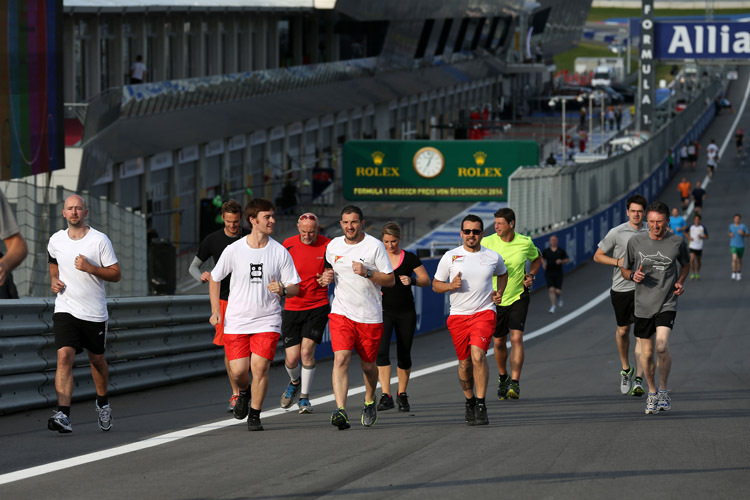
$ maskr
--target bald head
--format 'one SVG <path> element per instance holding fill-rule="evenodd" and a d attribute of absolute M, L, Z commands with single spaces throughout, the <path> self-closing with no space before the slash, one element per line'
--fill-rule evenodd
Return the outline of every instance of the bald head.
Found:
<path fill-rule="evenodd" d="M 68 223 L 69 228 L 78 228 L 85 227 L 86 223 L 85 220 L 88 214 L 88 212 L 85 201 L 80 195 L 71 195 L 64 201 L 63 216 Z"/>

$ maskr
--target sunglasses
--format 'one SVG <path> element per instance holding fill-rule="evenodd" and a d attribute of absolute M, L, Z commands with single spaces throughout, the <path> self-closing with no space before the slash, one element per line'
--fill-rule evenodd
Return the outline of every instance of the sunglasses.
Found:
<path fill-rule="evenodd" d="M 309 214 L 304 214 L 299 217 L 298 222 L 305 220 L 317 221 L 317 219 L 315 215 Z"/>
<path fill-rule="evenodd" d="M 476 229 L 463 229 L 461 230 L 464 235 L 471 235 L 469 234 L 477 235 L 477 236 L 481 234 L 483 231 L 484 230 Z"/>

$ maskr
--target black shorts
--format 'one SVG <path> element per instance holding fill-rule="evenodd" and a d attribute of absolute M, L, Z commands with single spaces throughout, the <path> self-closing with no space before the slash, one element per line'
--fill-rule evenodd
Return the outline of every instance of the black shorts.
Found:
<path fill-rule="evenodd" d="M 519 330 L 523 332 L 530 302 L 530 296 L 527 289 L 521 295 L 517 301 L 507 306 L 497 306 L 497 317 L 496 328 L 493 337 L 500 338 L 507 336 L 510 330 Z"/>
<path fill-rule="evenodd" d="M 108 329 L 108 322 L 93 322 L 79 319 L 68 313 L 53 313 L 53 329 L 55 337 L 55 345 L 58 350 L 64 347 L 74 347 L 76 354 L 81 353 L 84 348 L 91 353 L 99 355 L 105 352 Z"/>
<path fill-rule="evenodd" d="M 659 313 L 653 317 L 649 318 L 635 318 L 634 335 L 638 338 L 650 338 L 656 331 L 656 327 L 666 327 L 673 328 L 674 323 L 676 316 L 676 311 L 665 311 Z"/>
<path fill-rule="evenodd" d="M 689 154 L 688 156 L 688 160 L 691 162 L 696 162 L 697 160 L 697 155 L 695 154 Z"/>
<path fill-rule="evenodd" d="M 563 278 L 563 272 L 553 272 L 545 271 L 545 278 L 548 286 L 553 288 L 560 289 L 562 288 Z"/>
<path fill-rule="evenodd" d="M 611 301 L 615 312 L 616 320 L 618 326 L 628 326 L 635 322 L 634 309 L 634 291 L 624 292 L 618 292 L 610 290 Z"/>
<path fill-rule="evenodd" d="M 319 344 L 322 342 L 323 336 L 330 311 L 330 304 L 313 309 L 297 311 L 282 311 L 282 321 L 281 336 L 283 343 L 285 349 L 297 345 L 301 343 L 302 338 L 307 338 L 312 340 Z"/>
<path fill-rule="evenodd" d="M 690 248 L 689 251 L 692 254 L 694 254 L 699 257 L 702 256 L 702 249 L 694 249 Z"/>

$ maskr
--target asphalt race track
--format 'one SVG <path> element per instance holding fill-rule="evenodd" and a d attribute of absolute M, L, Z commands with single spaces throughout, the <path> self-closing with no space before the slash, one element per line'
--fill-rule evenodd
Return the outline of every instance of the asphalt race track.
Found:
<path fill-rule="evenodd" d="M 277 409 L 278 399 L 288 379 L 283 367 L 273 367 L 263 420 L 265 431 L 251 433 L 224 411 L 230 391 L 224 376 L 112 398 L 114 429 L 106 434 L 98 430 L 93 402 L 73 404 L 73 434 L 63 435 L 46 430 L 50 409 L 0 416 L 0 499 L 160 499 L 431 498 L 746 498 L 750 468 L 750 340 L 748 322 L 750 295 L 750 266 L 743 281 L 731 281 L 727 228 L 736 211 L 750 224 L 750 164 L 747 151 L 739 158 L 730 139 L 704 204 L 704 224 L 709 230 L 700 281 L 687 281 L 670 343 L 674 363 L 670 383 L 673 410 L 657 415 L 644 415 L 645 399 L 619 395 L 619 365 L 614 342 L 615 321 L 608 297 L 610 268 L 589 263 L 565 277 L 563 309 L 550 316 L 545 292 L 533 295 L 527 326 L 526 361 L 521 381 L 521 400 L 497 401 L 494 362 L 490 357 L 489 427 L 467 427 L 463 422 L 463 398 L 456 375 L 455 352 L 445 329 L 415 339 L 413 377 L 408 389 L 412 412 L 383 411 L 372 429 L 359 425 L 362 392 L 349 396 L 350 431 L 339 431 L 328 423 L 332 409 L 330 360 L 319 363 L 312 396 L 316 412 L 308 416 Z M 701 153 L 712 136 L 720 146 L 728 133 L 733 134 L 736 116 L 725 110 L 701 139 Z M 671 206 L 679 201 L 676 185 L 683 174 L 693 181 L 704 178 L 705 162 L 703 157 L 696 172 L 679 172 L 661 199 Z M 355 358 L 350 378 L 354 390 L 361 387 L 361 373 Z M 736 84 L 730 97 L 739 113 L 740 89 Z M 750 132 L 750 110 L 741 115 L 742 128 Z"/>

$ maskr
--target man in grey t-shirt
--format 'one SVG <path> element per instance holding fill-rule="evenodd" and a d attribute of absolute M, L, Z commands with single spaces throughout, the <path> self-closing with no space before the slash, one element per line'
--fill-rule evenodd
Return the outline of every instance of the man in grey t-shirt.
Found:
<path fill-rule="evenodd" d="M 668 344 L 669 338 L 676 315 L 677 297 L 684 292 L 683 284 L 689 274 L 689 253 L 685 239 L 668 232 L 669 210 L 666 204 L 657 201 L 652 203 L 646 211 L 648 233 L 636 235 L 628 242 L 621 273 L 624 278 L 635 282 L 635 323 L 634 334 L 639 340 L 641 355 L 641 363 L 644 368 L 649 390 L 645 413 L 652 414 L 671 409 L 671 404 L 667 389 L 668 378 L 672 362 Z M 655 381 L 654 342 L 657 346 L 658 366 L 660 378 L 658 393 Z"/>
<path fill-rule="evenodd" d="M 644 394 L 643 383 L 643 368 L 640 364 L 639 357 L 640 350 L 637 338 L 635 347 L 634 360 L 635 368 L 629 363 L 630 327 L 634 320 L 634 283 L 624 279 L 621 273 L 622 260 L 625 254 L 628 241 L 637 234 L 648 231 L 643 224 L 645 210 L 647 203 L 646 199 L 640 195 L 633 195 L 626 200 L 626 213 L 628 221 L 611 229 L 600 243 L 593 259 L 597 263 L 612 266 L 612 284 L 610 295 L 617 322 L 616 343 L 622 369 L 620 373 L 620 390 L 623 395 L 629 394 L 640 397 Z"/>
<path fill-rule="evenodd" d="M 0 190 L 0 237 L 5 245 L 6 249 L 5 256 L 0 251 L 0 288 L 10 276 L 11 271 L 15 268 L 23 261 L 27 254 L 27 246 L 25 240 L 21 235 L 19 227 L 9 205 L 2 192 Z"/>

